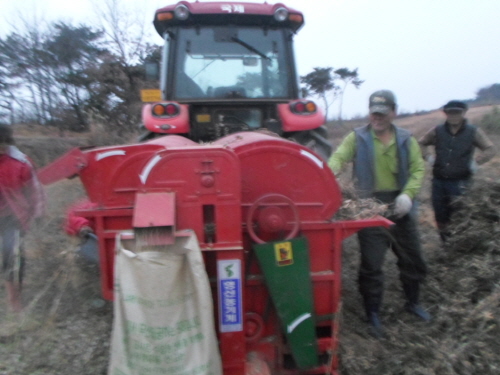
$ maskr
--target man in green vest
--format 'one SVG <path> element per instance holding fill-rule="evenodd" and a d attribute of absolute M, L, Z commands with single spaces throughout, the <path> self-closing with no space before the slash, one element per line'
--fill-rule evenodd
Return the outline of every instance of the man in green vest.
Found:
<path fill-rule="evenodd" d="M 373 198 L 390 205 L 391 213 L 389 217 L 395 224 L 389 230 L 379 227 L 361 229 L 358 234 L 361 256 L 358 281 L 360 292 L 362 296 L 371 334 L 379 339 L 384 336 L 379 314 L 382 301 L 384 276 L 382 268 L 387 249 L 391 248 L 397 256 L 401 282 L 406 299 L 405 310 L 428 322 L 432 316 L 419 305 L 420 285 L 426 276 L 427 268 L 421 253 L 421 247 L 416 214 L 415 199 L 421 187 L 425 171 L 425 167 L 418 142 L 407 130 L 395 126 L 392 122 L 396 115 L 396 98 L 390 90 L 381 90 L 373 93 L 369 99 L 369 124 L 359 128 L 348 134 L 331 157 L 328 164 L 336 176 L 348 162 L 353 162 L 353 178 L 357 193 L 360 198 Z"/>

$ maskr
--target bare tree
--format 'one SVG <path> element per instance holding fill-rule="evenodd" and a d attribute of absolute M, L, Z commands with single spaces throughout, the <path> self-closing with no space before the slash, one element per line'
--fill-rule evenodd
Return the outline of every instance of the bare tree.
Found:
<path fill-rule="evenodd" d="M 325 109 L 325 117 L 328 118 L 328 110 L 329 108 L 336 98 L 339 87 L 335 83 L 335 78 L 332 74 L 333 68 L 329 67 L 324 68 L 316 67 L 313 71 L 304 76 L 300 76 L 300 80 L 305 86 L 304 88 L 307 95 L 311 94 L 319 97 L 323 100 Z"/>
<path fill-rule="evenodd" d="M 107 40 L 107 49 L 116 57 L 110 60 L 107 66 L 103 66 L 103 72 L 107 72 L 107 78 L 106 82 L 117 99 L 117 108 L 116 115 L 113 119 L 119 132 L 129 131 L 138 124 L 140 116 L 140 90 L 144 84 L 142 63 L 153 48 L 151 43 L 153 27 L 151 22 L 146 22 L 146 18 L 150 20 L 152 15 L 145 15 L 143 3 L 135 3 L 134 10 L 131 5 L 120 0 L 93 0 L 95 12 Z M 122 114 L 126 114 L 125 119 Z"/>
<path fill-rule="evenodd" d="M 94 101 L 95 92 L 99 90 L 100 84 L 92 73 L 102 62 L 102 56 L 106 55 L 107 51 L 101 47 L 102 30 L 94 30 L 87 26 L 81 25 L 77 27 L 69 25 L 63 22 L 59 22 L 52 25 L 50 33 L 43 44 L 47 69 L 51 72 L 54 86 L 66 105 L 67 109 L 72 112 L 75 124 L 71 126 L 72 130 L 88 130 L 88 121 L 86 112 Z M 59 124 L 61 128 L 65 124 Z"/>
<path fill-rule="evenodd" d="M 121 135 L 136 130 L 141 111 L 140 90 L 145 84 L 143 62 L 156 56 L 159 47 L 147 41 L 154 30 L 151 22 L 145 22 L 144 10 L 137 11 L 119 0 L 104 0 L 94 3 L 101 29 L 94 28 L 84 25 L 74 26 L 65 22 L 46 24 L 27 12 L 18 14 L 18 20 L 12 22 L 15 31 L 0 40 L 0 115 L 25 114 L 31 115 L 33 120 L 40 124 L 70 125 L 72 130 L 85 130 L 88 126 L 88 116 L 101 119 L 107 132 Z M 22 18 L 31 15 L 32 19 Z M 136 4 L 142 8 L 143 4 Z"/>
<path fill-rule="evenodd" d="M 16 33 L 12 33 L 4 39 L 0 41 L 0 49 L 3 61 L 7 70 L 10 72 L 7 83 L 10 90 L 10 96 L 14 95 L 12 89 L 14 89 L 20 95 L 34 108 L 37 123 L 45 123 L 51 119 L 50 102 L 51 104 L 53 94 L 50 89 L 50 76 L 45 67 L 43 59 L 43 52 L 40 47 L 43 39 L 43 34 L 35 28 L 33 28 L 22 35 Z M 19 92 L 22 86 L 24 92 Z"/>
<path fill-rule="evenodd" d="M 343 86 L 339 87 L 338 93 L 339 101 L 339 113 L 338 117 L 339 121 L 342 121 L 342 114 L 343 100 L 346 88 L 351 84 L 358 89 L 364 81 L 359 79 L 358 74 L 358 69 L 350 70 L 347 68 L 339 68 L 334 71 L 335 75 L 343 82 Z"/>
<path fill-rule="evenodd" d="M 124 66 L 133 66 L 140 62 L 148 42 L 151 38 L 152 24 L 145 19 L 152 19 L 151 15 L 145 15 L 144 8 L 142 2 L 134 3 L 136 7 L 132 7 L 131 3 L 120 0 L 92 0 L 94 11 L 99 22 L 99 27 L 103 30 L 108 41 L 107 48 L 115 55 Z"/>
<path fill-rule="evenodd" d="M 342 117 L 342 106 L 344 93 L 348 85 L 351 84 L 358 88 L 365 81 L 359 80 L 357 68 L 353 70 L 349 70 L 348 68 L 340 68 L 335 70 L 331 67 L 322 68 L 316 67 L 313 71 L 304 76 L 300 76 L 301 83 L 305 85 L 304 90 L 306 95 L 313 94 L 323 99 L 325 110 L 325 115 L 328 119 L 328 110 L 335 100 L 340 98 L 339 115 L 340 120 Z M 342 87 L 336 84 L 339 80 L 343 82 Z"/>

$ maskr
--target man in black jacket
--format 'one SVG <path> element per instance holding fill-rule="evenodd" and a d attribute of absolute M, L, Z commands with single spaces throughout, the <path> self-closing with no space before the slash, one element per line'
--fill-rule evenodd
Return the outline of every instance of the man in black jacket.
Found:
<path fill-rule="evenodd" d="M 466 103 L 458 100 L 451 100 L 443 108 L 446 118 L 446 122 L 433 128 L 418 141 L 423 148 L 424 158 L 433 163 L 432 200 L 436 223 L 443 243 L 449 235 L 447 228 L 453 211 L 452 201 L 463 194 L 470 185 L 472 176 L 477 166 L 486 163 L 495 155 L 496 151 L 493 144 L 481 129 L 468 123 L 465 117 L 468 108 Z M 433 145 L 435 149 L 435 157 L 428 152 L 428 146 Z M 474 158 L 474 152 L 476 147 L 482 151 L 479 157 Z"/>

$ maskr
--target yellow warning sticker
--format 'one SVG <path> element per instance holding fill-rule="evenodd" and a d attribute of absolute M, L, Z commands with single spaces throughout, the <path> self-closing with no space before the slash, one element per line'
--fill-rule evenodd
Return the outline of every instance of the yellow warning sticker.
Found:
<path fill-rule="evenodd" d="M 196 117 L 197 122 L 202 123 L 206 123 L 211 122 L 211 115 L 209 114 L 198 114 Z"/>
<path fill-rule="evenodd" d="M 283 266 L 292 265 L 293 263 L 293 258 L 292 243 L 290 242 L 284 242 L 280 243 L 274 244 L 275 256 L 278 266 Z"/>
<path fill-rule="evenodd" d="M 151 102 L 161 101 L 161 91 L 158 89 L 144 89 L 140 91 L 141 97 L 141 101 L 146 103 Z"/>

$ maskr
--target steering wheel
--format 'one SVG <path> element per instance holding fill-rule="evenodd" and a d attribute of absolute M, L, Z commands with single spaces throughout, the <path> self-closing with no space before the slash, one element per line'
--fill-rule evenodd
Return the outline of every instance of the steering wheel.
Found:
<path fill-rule="evenodd" d="M 266 242 L 256 232 L 256 227 L 263 232 L 268 233 L 275 233 L 282 234 L 286 230 L 287 234 L 283 240 L 289 240 L 297 235 L 300 225 L 299 215 L 297 207 L 291 199 L 284 195 L 278 194 L 267 194 L 256 200 L 251 206 L 248 211 L 246 223 L 249 235 L 257 243 L 262 244 Z M 289 220 L 291 216 L 291 221 Z"/>

